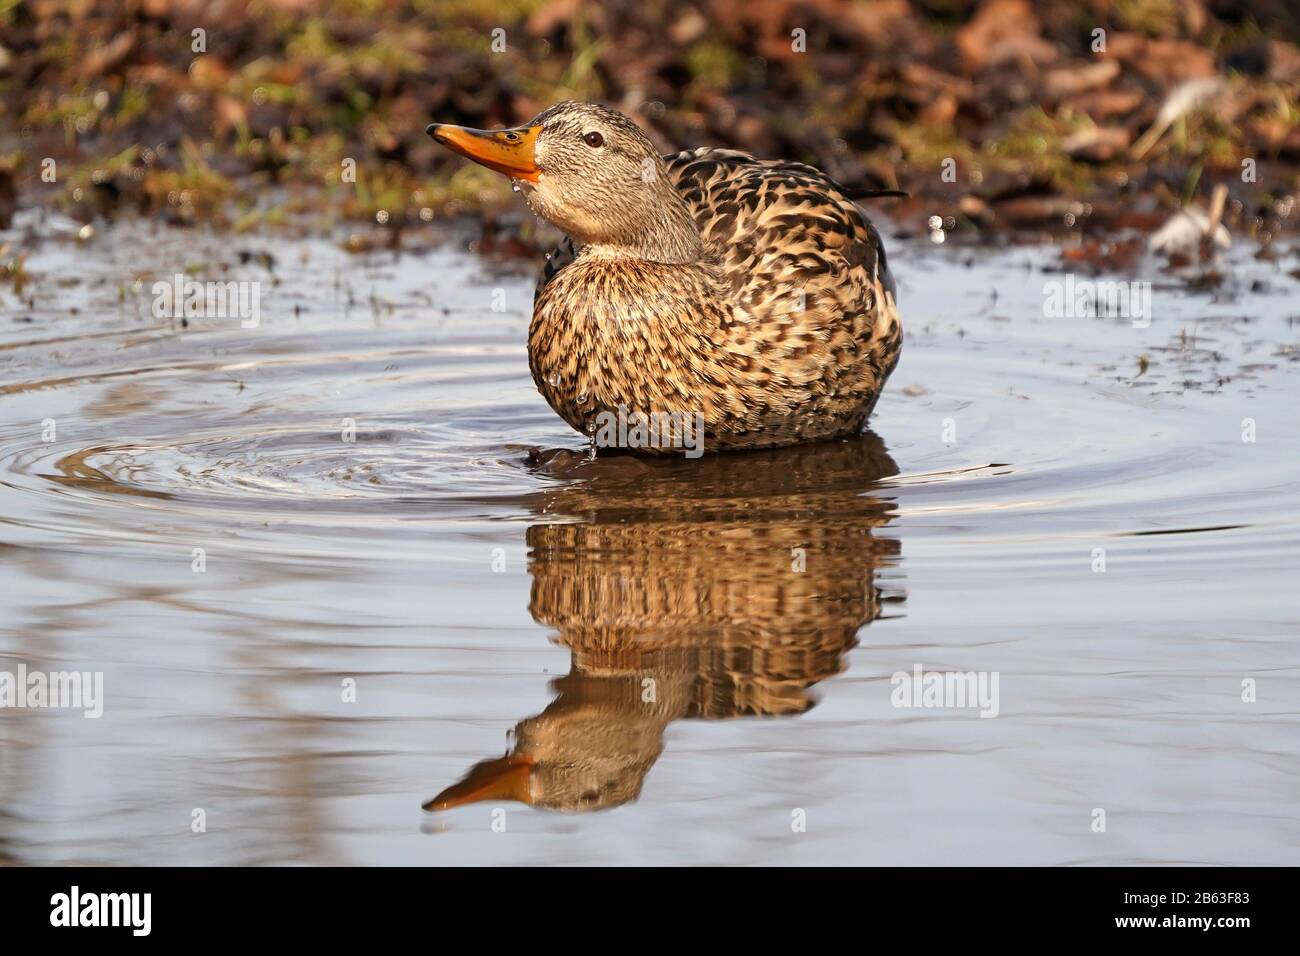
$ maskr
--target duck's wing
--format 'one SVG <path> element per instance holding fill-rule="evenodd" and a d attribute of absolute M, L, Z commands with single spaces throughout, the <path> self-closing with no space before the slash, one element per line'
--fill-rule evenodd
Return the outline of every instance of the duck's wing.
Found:
<path fill-rule="evenodd" d="M 833 179 L 808 165 L 786 161 L 762 161 L 740 151 L 701 148 L 671 158 L 668 168 L 678 190 L 691 209 L 732 307 L 713 338 L 720 354 L 728 355 L 728 364 L 745 370 L 745 402 L 763 419 L 762 430 L 777 431 L 782 416 L 788 416 L 800 438 L 807 438 L 823 425 L 843 432 L 861 427 L 898 359 L 902 339 L 894 280 L 890 275 L 880 235 L 862 210 Z"/>
<path fill-rule="evenodd" d="M 752 290 L 757 286 L 806 281 L 813 284 L 843 270 L 863 270 L 870 286 L 877 282 L 893 296 L 896 292 L 879 233 L 847 191 L 822 171 L 797 161 L 759 160 L 742 151 L 702 147 L 665 158 L 671 177 L 693 211 L 703 239 L 722 255 L 726 273 Z"/>
<path fill-rule="evenodd" d="M 663 156 L 670 177 L 689 204 L 704 239 L 723 253 L 725 273 L 747 288 L 736 288 L 738 294 L 751 294 L 756 287 L 815 279 L 844 268 L 864 270 L 870 284 L 877 282 L 894 297 L 896 291 L 880 235 L 861 209 L 832 178 L 811 166 L 793 161 L 763 161 L 741 151 L 719 148 L 700 148 Z M 537 294 L 578 255 L 572 239 L 565 235 L 548 255 L 536 287 Z"/>

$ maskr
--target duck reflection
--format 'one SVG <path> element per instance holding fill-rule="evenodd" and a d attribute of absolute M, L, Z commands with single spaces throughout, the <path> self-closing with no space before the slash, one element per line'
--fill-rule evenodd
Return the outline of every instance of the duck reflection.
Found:
<path fill-rule="evenodd" d="M 871 493 L 875 482 L 898 471 L 880 439 L 870 432 L 848 441 L 673 462 L 621 457 L 586 460 L 569 452 L 543 454 L 537 468 L 572 482 L 530 502 L 543 519 L 528 529 L 532 616 L 558 631 L 557 641 L 572 650 L 570 673 L 552 684 L 558 696 L 543 712 L 518 723 L 510 755 L 476 764 L 463 779 L 424 804 L 426 809 L 443 810 L 483 800 L 516 800 L 552 810 L 587 812 L 634 801 L 663 747 L 663 732 L 674 719 L 794 715 L 811 708 L 810 687 L 840 671 L 861 627 L 881 614 L 876 569 L 897 557 L 898 540 L 876 534 L 890 520 L 892 503 Z"/>

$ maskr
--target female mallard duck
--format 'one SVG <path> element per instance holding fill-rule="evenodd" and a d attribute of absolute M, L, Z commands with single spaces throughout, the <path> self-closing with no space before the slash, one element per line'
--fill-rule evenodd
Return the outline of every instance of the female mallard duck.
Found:
<path fill-rule="evenodd" d="M 551 685 L 558 697 L 543 711 L 516 724 L 510 755 L 483 762 L 425 804 L 428 810 L 448 810 L 481 800 L 519 800 L 536 807 L 562 811 L 596 811 L 635 800 L 664 746 L 665 733 L 672 722 L 802 714 L 814 705 L 814 687 L 844 670 L 848 654 L 886 607 L 881 571 L 898 563 L 902 544 L 888 529 L 895 511 L 875 483 L 899 472 L 882 441 L 869 430 L 854 438 L 746 455 L 719 455 L 691 463 L 583 462 L 554 469 L 563 459 L 539 466 L 539 473 L 573 479 L 519 500 L 538 518 L 526 531 L 531 614 L 571 656 L 569 672 Z M 794 551 L 808 556 L 798 573 L 791 572 Z"/>
<path fill-rule="evenodd" d="M 588 103 L 564 102 L 547 109 L 521 128 L 490 132 L 434 123 L 427 130 L 436 141 L 514 180 L 531 209 L 568 235 L 551 255 L 538 284 L 529 336 L 530 367 L 539 390 L 562 419 L 602 444 L 624 444 L 649 453 L 669 451 L 693 440 L 709 450 L 769 447 L 844 436 L 861 430 L 899 356 L 901 331 L 880 236 L 860 209 L 831 178 L 802 163 L 758 160 L 737 150 L 702 148 L 662 158 L 639 126 L 617 111 Z M 615 419 L 623 423 L 619 441 L 607 440 Z"/>

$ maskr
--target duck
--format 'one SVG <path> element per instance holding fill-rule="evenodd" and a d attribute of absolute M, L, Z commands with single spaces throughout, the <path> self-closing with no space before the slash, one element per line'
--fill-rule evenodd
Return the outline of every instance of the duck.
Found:
<path fill-rule="evenodd" d="M 549 107 L 520 127 L 488 131 L 435 122 L 426 129 L 431 138 L 454 152 L 510 178 L 530 210 L 564 234 L 544 265 L 536 287 L 528 338 L 529 367 L 540 394 L 562 419 L 600 448 L 615 447 L 649 455 L 770 448 L 851 436 L 862 431 L 901 352 L 902 330 L 881 235 L 860 206 L 830 177 L 803 162 L 757 159 L 744 151 L 706 146 L 663 156 L 640 126 L 617 110 L 590 102 L 566 101 Z"/>
<path fill-rule="evenodd" d="M 903 598 L 895 571 L 902 558 L 902 542 L 891 526 L 896 510 L 886 482 L 900 470 L 879 436 L 869 428 L 851 438 L 741 454 L 709 455 L 697 461 L 621 456 L 586 457 L 564 449 L 541 451 L 532 467 L 539 476 L 564 482 L 515 499 L 534 519 L 526 531 L 531 615 L 570 656 L 568 672 L 551 683 L 554 698 L 543 711 L 516 722 L 507 753 L 480 761 L 422 805 L 437 814 L 484 802 L 515 801 L 544 812 L 587 813 L 636 802 L 675 722 L 797 717 L 815 707 L 817 687 L 846 669 L 849 654 L 888 607 Z"/>

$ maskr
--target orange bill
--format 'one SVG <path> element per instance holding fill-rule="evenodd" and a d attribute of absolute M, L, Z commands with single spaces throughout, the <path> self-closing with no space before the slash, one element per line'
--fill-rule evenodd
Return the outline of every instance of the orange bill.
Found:
<path fill-rule="evenodd" d="M 458 153 L 486 167 L 514 178 L 536 182 L 540 176 L 534 154 L 534 144 L 541 127 L 536 126 L 496 131 L 485 131 L 445 124 L 432 124 L 425 130 L 432 138 Z"/>
<path fill-rule="evenodd" d="M 451 786 L 424 804 L 423 810 L 447 810 L 472 803 L 493 800 L 513 800 L 531 804 L 531 779 L 535 761 L 530 757 L 517 754 L 482 762 L 473 767 L 463 780 Z"/>

